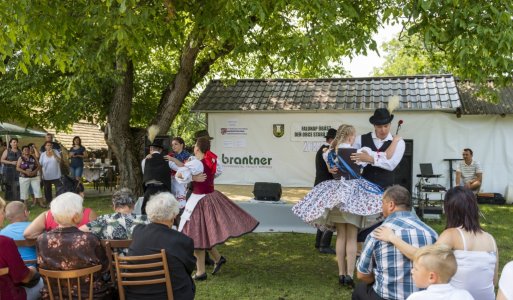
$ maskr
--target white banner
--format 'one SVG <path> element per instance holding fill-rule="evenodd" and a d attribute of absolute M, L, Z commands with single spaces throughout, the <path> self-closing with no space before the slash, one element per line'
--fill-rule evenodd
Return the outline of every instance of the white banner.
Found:
<path fill-rule="evenodd" d="M 209 113 L 209 132 L 213 133 L 212 148 L 226 167 L 223 175 L 216 179 L 216 183 L 229 184 L 252 185 L 256 182 L 277 182 L 287 187 L 307 187 L 313 185 L 315 174 L 315 153 L 325 139 L 322 126 L 331 126 L 336 129 L 340 124 L 351 124 L 356 127 L 357 134 L 364 134 L 373 130 L 373 125 L 369 123 L 370 113 L 355 112 L 351 113 L 262 113 L 241 112 L 237 113 Z M 474 159 L 480 162 L 484 170 L 482 191 L 504 193 L 507 185 L 513 183 L 513 150 L 513 140 L 510 135 L 513 124 L 513 116 L 463 116 L 459 119 L 453 114 L 442 112 L 397 112 L 390 131 L 395 134 L 398 120 L 402 119 L 404 123 L 399 133 L 404 139 L 413 139 L 413 186 L 417 183 L 420 163 L 432 163 L 434 172 L 444 176 L 431 181 L 449 187 L 449 163 L 443 159 L 461 158 L 462 148 L 471 148 L 474 152 Z M 303 132 L 311 132 L 312 136 L 303 136 Z M 237 134 L 225 134 L 228 132 L 237 132 Z M 295 135 L 301 131 L 301 137 Z"/>

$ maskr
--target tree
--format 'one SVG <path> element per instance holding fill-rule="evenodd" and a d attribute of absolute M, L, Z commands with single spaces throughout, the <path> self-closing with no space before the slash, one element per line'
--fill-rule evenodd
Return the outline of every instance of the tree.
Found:
<path fill-rule="evenodd" d="M 443 55 L 440 51 L 432 52 L 427 51 L 418 35 L 403 37 L 400 40 L 399 36 L 381 45 L 385 54 L 385 60 L 382 66 L 373 69 L 374 76 L 393 76 L 410 75 L 433 74 L 444 74 L 453 72 L 443 63 Z"/>
<path fill-rule="evenodd" d="M 263 0 L 175 1 L 171 0 L 33 1 L 0 1 L 0 70 L 3 74 L 0 79 L 1 104 L 16 110 L 0 111 L 0 119 L 14 116 L 40 124 L 48 124 L 61 129 L 80 118 L 106 120 L 109 135 L 107 141 L 118 159 L 122 186 L 140 187 L 141 171 L 139 165 L 140 146 L 145 132 L 132 126 L 158 125 L 161 132 L 167 132 L 191 91 L 212 77 L 237 78 L 249 73 L 259 76 L 310 77 L 343 72 L 338 63 L 342 57 L 377 50 L 372 35 L 386 22 L 402 22 L 409 35 L 420 34 L 429 51 L 442 49 L 447 64 L 458 69 L 469 79 L 481 80 L 492 75 L 501 79 L 500 83 L 509 82 L 513 64 L 510 47 L 513 37 L 510 2 L 497 0 L 485 3 L 452 0 L 434 1 L 430 0 L 402 1 Z"/>
<path fill-rule="evenodd" d="M 140 187 L 139 151 L 145 131 L 133 129 L 133 125 L 158 125 L 161 132 L 167 132 L 186 98 L 195 87 L 214 73 L 226 76 L 242 69 L 240 63 L 247 63 L 262 73 L 271 66 L 278 69 L 295 71 L 298 76 L 316 74 L 316 70 L 329 70 L 329 61 L 335 61 L 343 55 L 365 52 L 372 35 L 379 23 L 377 5 L 372 2 L 353 5 L 350 1 L 338 3 L 333 1 L 153 1 L 104 1 L 17 1 L 0 3 L 0 18 L 4 29 L 0 43 L 3 65 L 2 86 L 9 87 L 3 91 L 2 101 L 20 108 L 15 115 L 39 124 L 48 124 L 62 129 L 78 118 L 107 119 L 108 141 L 118 159 L 123 186 Z M 367 18 L 368 22 L 360 23 L 358 17 Z M 13 117 L 10 113 L 4 112 L 2 117 Z M 376 48 L 372 41 L 369 48 Z M 272 71 L 271 75 L 281 73 Z"/>

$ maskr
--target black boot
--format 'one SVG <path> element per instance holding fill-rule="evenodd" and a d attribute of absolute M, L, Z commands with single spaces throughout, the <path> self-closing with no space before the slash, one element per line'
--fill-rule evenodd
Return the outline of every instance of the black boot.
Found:
<path fill-rule="evenodd" d="M 317 250 L 320 246 L 321 239 L 323 235 L 323 231 L 322 231 L 318 229 L 317 230 L 315 243 L 315 247 Z"/>
<path fill-rule="evenodd" d="M 335 250 L 331 248 L 331 242 L 333 234 L 333 232 L 328 230 L 326 230 L 323 234 L 321 238 L 319 249 L 319 252 L 325 254 L 336 254 Z"/>

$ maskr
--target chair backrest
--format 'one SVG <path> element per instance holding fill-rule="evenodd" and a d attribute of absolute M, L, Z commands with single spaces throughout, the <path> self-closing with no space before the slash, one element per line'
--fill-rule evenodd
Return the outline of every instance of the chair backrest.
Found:
<path fill-rule="evenodd" d="M 81 300 L 82 298 L 81 277 L 89 277 L 88 299 L 93 300 L 93 285 L 94 281 L 93 274 L 101 270 L 102 266 L 100 265 L 96 265 L 91 267 L 75 270 L 48 270 L 40 268 L 39 272 L 43 278 L 48 289 L 49 295 L 51 300 L 55 300 L 53 288 L 57 287 L 59 296 L 57 299 L 63 300 L 67 296 L 68 299 L 75 299 L 78 295 L 78 299 Z M 72 292 L 74 286 L 77 286 L 77 295 L 74 296 Z M 55 281 L 57 285 L 50 284 Z"/>
<path fill-rule="evenodd" d="M 7 267 L 3 268 L 0 268 L 0 276 L 7 275 L 9 272 L 9 268 Z"/>
<path fill-rule="evenodd" d="M 173 300 L 172 286 L 170 276 L 165 250 L 162 248 L 160 253 L 140 256 L 120 256 L 116 253 L 114 253 L 119 295 L 121 300 L 125 300 L 125 295 L 124 286 L 128 286 L 151 285 L 160 283 L 165 284 L 167 292 L 167 300 Z"/>
<path fill-rule="evenodd" d="M 112 287 L 116 287 L 116 273 L 114 261 L 114 253 L 118 253 L 120 249 L 121 250 L 129 247 L 133 240 L 101 240 L 101 243 L 105 250 L 109 263 L 110 280 L 110 284 Z"/>
<path fill-rule="evenodd" d="M 36 240 L 34 239 L 30 239 L 32 240 L 15 240 L 15 243 L 17 247 L 31 247 L 35 246 Z M 32 259 L 30 260 L 24 260 L 24 263 L 27 265 L 36 265 L 37 263 L 37 259 Z"/>

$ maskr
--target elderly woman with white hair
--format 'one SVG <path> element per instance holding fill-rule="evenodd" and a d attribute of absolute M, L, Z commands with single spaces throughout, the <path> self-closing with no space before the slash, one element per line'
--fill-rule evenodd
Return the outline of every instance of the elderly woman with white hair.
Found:
<path fill-rule="evenodd" d="M 38 256 L 38 264 L 40 268 L 51 270 L 73 270 L 91 267 L 97 265 L 102 265 L 102 270 L 94 275 L 93 295 L 94 299 L 109 299 L 110 296 L 107 283 L 103 281 L 101 273 L 108 273 L 108 261 L 105 252 L 96 236 L 90 233 L 80 231 L 77 227 L 82 218 L 83 206 L 82 208 L 83 198 L 79 195 L 71 192 L 67 192 L 56 197 L 50 204 L 50 209 L 55 220 L 58 224 L 57 228 L 38 236 L 36 245 Z M 89 284 L 84 281 L 81 283 L 82 290 L 78 291 L 76 286 L 72 286 L 72 293 L 75 298 L 80 292 L 85 299 L 88 294 Z M 47 285 L 42 291 L 43 300 L 50 298 Z M 53 288 L 54 293 L 59 289 Z M 58 293 L 53 296 L 58 298 Z M 64 298 L 68 298 L 67 294 Z"/>
<path fill-rule="evenodd" d="M 85 232 L 90 232 L 96 235 L 100 239 L 119 240 L 132 239 L 132 233 L 135 226 L 139 224 L 145 224 L 149 223 L 146 215 L 138 215 L 133 213 L 135 202 L 135 197 L 130 189 L 126 188 L 122 188 L 121 190 L 115 192 L 112 197 L 112 206 L 115 213 L 102 215 L 95 220 L 81 226 L 79 229 Z"/>
<path fill-rule="evenodd" d="M 195 266 L 196 260 L 193 254 L 194 250 L 194 244 L 193 240 L 184 234 L 173 229 L 172 230 L 173 222 L 179 211 L 179 203 L 171 193 L 167 192 L 162 192 L 151 197 L 146 206 L 146 213 L 151 223 L 138 225 L 134 228 L 132 236 L 133 240 L 128 252 L 129 256 L 145 255 L 159 253 L 161 249 L 165 249 L 168 266 L 169 266 L 174 298 L 183 300 L 194 299 L 195 293 L 195 287 L 194 282 L 191 277 L 192 272 Z M 142 286 L 130 286 L 126 288 L 127 298 L 132 299 L 147 300 L 167 299 L 165 283 L 160 285 Z"/>

